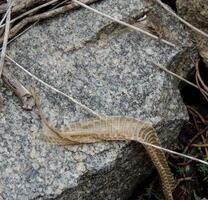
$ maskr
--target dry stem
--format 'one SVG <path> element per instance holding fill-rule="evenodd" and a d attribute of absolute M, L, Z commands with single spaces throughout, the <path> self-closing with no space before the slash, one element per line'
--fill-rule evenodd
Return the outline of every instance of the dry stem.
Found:
<path fill-rule="evenodd" d="M 22 103 L 22 105 L 23 109 L 28 110 L 32 110 L 33 105 L 34 107 L 34 101 L 33 103 L 32 97 L 29 91 L 13 76 L 6 67 L 4 67 L 2 75 L 2 79 L 7 86 L 16 94 Z"/>
<path fill-rule="evenodd" d="M 46 12 L 42 13 L 32 16 L 27 17 L 25 18 L 13 27 L 10 32 L 9 37 L 10 38 L 14 37 L 19 31 L 27 25 L 36 21 L 38 21 L 43 20 L 48 18 L 53 17 L 59 14 L 62 14 L 68 11 L 79 8 L 80 6 L 74 3 L 70 3 L 68 4 L 63 6 L 55 9 L 54 10 L 50 10 Z M 87 4 L 90 4 L 95 2 L 99 0 L 83 0 L 81 1 Z M 0 40 L 0 45 L 3 41 L 3 37 L 1 37 Z"/>
<path fill-rule="evenodd" d="M 4 64 L 4 59 L 5 59 L 7 44 L 9 35 L 10 27 L 11 11 L 11 7 L 9 7 L 8 10 L 9 10 L 6 18 L 6 24 L 4 36 L 3 41 L 3 45 L 1 54 L 0 63 L 0 79 L 1 77 L 1 76 Z"/>

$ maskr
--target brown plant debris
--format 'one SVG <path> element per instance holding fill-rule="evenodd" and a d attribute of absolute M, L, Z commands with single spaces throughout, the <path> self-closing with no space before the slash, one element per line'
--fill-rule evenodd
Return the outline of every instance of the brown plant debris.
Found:
<path fill-rule="evenodd" d="M 17 95 L 20 100 L 22 104 L 22 108 L 25 110 L 32 110 L 32 108 L 34 105 L 34 103 L 31 95 L 29 91 L 13 76 L 10 72 L 7 67 L 4 67 L 2 75 L 2 79 L 6 85 L 7 86 Z M 0 103 L 1 105 L 1 101 Z"/>
<path fill-rule="evenodd" d="M 17 11 L 26 9 L 24 14 L 23 12 L 23 15 L 22 13 L 12 18 L 11 23 L 11 30 L 9 35 L 9 39 L 13 38 L 14 37 L 28 25 L 34 22 L 54 17 L 59 14 L 62 14 L 68 11 L 76 9 L 80 7 L 81 6 L 77 4 L 70 1 L 65 4 L 63 4 L 63 1 L 51 1 L 54 2 L 52 9 L 50 6 L 51 5 L 49 1 L 43 0 L 45 1 L 41 0 L 35 1 L 32 0 L 28 1 L 23 1 L 19 2 L 20 5 L 13 8 L 12 10 L 12 14 Z M 90 4 L 95 2 L 99 0 L 82 0 L 80 1 L 86 4 Z M 0 44 L 4 43 L 3 42 L 3 36 L 1 36 L 0 39 Z M 45 6 L 44 5 L 45 3 L 46 8 L 42 10 L 41 8 Z M 4 25 L 2 25 L 1 28 L 4 28 Z M 0 12 L 1 10 L 1 4 L 0 6 Z M 32 10 L 27 10 L 29 8 Z"/>

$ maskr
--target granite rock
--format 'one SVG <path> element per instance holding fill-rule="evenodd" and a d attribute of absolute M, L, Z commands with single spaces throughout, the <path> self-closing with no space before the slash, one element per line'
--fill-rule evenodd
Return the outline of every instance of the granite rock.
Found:
<path fill-rule="evenodd" d="M 199 29 L 205 32 L 206 33 L 208 33 L 208 22 L 207 24 L 208 14 L 207 10 L 208 8 L 208 3 L 207 1 L 199 0 L 177 0 L 177 9 L 180 16 Z M 187 26 L 187 31 L 189 31 L 195 42 L 201 56 L 204 60 L 207 65 L 208 65 L 208 38 L 203 35 L 200 34 L 192 29 L 188 27 Z"/>
<path fill-rule="evenodd" d="M 188 34 L 180 23 L 150 1 L 142 0 L 102 0 L 91 6 L 124 21 L 140 26 L 144 21 L 140 20 L 148 9 L 146 20 L 152 22 L 151 27 L 159 27 L 165 38 L 176 44 L 176 48 L 171 47 L 144 35 L 118 25 L 107 19 L 97 15 L 85 9 L 80 9 L 37 24 L 9 46 L 8 54 L 21 65 L 41 79 L 73 97 L 99 114 L 130 116 L 149 121 L 153 123 L 164 146 L 170 147 L 184 122 L 188 117 L 187 113 L 178 89 L 178 82 L 174 78 L 152 65 L 151 62 L 159 63 L 184 75 L 190 68 L 190 57 L 194 56 Z M 0 115 L 0 193 L 2 198 L 8 200 L 51 199 L 89 200 L 98 199 L 127 199 L 138 182 L 143 181 L 151 171 L 153 165 L 141 145 L 127 142 L 114 142 L 64 147 L 45 143 L 39 139 L 41 132 L 41 123 L 35 112 L 27 112 L 22 110 L 21 105 L 17 98 L 7 88 L 2 87 L 4 102 L 3 111 Z M 8 67 L 18 79 L 26 86 L 35 85 L 39 90 L 43 110 L 51 124 L 59 128 L 64 128 L 70 122 L 92 117 L 92 115 L 64 97 L 46 88 L 12 64 Z M 156 20 L 158 16 L 162 20 Z"/>

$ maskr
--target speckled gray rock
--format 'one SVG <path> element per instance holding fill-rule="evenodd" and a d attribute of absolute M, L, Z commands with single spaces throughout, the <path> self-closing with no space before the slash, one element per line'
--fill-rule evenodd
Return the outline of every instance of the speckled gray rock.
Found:
<path fill-rule="evenodd" d="M 208 3 L 207 1 L 199 0 L 177 0 L 177 10 L 179 15 L 193 25 L 206 33 L 208 33 L 208 11 L 207 13 L 208 7 Z M 191 34 L 195 42 L 200 54 L 203 58 L 207 65 L 208 65 L 208 38 L 198 33 L 192 29 L 188 27 L 187 28 L 187 32 L 188 30 Z"/>
<path fill-rule="evenodd" d="M 190 46 L 188 36 L 181 25 L 165 14 L 162 9 L 151 5 L 151 1 L 133 0 L 104 0 L 92 6 L 117 18 L 139 25 L 138 17 L 145 10 L 152 7 L 146 17 L 151 19 L 158 15 L 162 21 L 158 21 L 161 27 L 165 27 L 163 32 L 165 37 L 178 45 L 189 46 L 183 49 L 170 47 L 141 34 L 119 26 L 112 22 L 85 9 L 81 9 L 38 24 L 22 36 L 10 46 L 8 54 L 23 66 L 43 80 L 70 95 L 100 114 L 130 116 L 151 121 L 157 129 L 161 140 L 166 146 L 170 146 L 187 117 L 186 110 L 177 87 L 178 82 L 168 75 L 154 67 L 151 62 L 159 63 L 181 73 L 189 69 L 189 57 L 194 56 Z M 3 112 L 0 117 L 0 195 L 7 200 L 52 199 L 88 200 L 101 199 L 109 200 L 120 199 L 127 199 L 137 183 L 145 179 L 153 166 L 141 145 L 134 143 L 122 142 L 102 143 L 98 144 L 63 147 L 47 144 L 38 139 L 41 129 L 41 124 L 35 112 L 27 112 L 23 111 L 17 98 L 5 88 L 3 88 L 3 95 L 5 99 Z M 91 115 L 78 106 L 59 95 L 48 89 L 44 90 L 43 86 L 33 80 L 12 64 L 9 69 L 27 86 L 34 84 L 39 89 L 43 110 L 51 123 L 60 128 L 66 127 L 69 122 L 91 117 Z M 178 64 L 183 63 L 183 68 Z"/>

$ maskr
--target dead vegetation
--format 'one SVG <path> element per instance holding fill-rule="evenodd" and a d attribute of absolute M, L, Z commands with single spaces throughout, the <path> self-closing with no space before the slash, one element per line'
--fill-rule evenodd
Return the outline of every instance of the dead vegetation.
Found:
<path fill-rule="evenodd" d="M 0 71 L 0 75 L 5 84 L 11 88 L 20 99 L 24 109 L 31 110 L 33 105 L 31 98 L 31 94 L 9 71 L 5 63 L 5 57 L 9 58 L 6 54 L 6 50 L 7 44 L 18 37 L 18 34 L 22 34 L 25 30 L 34 24 L 42 20 L 50 18 L 78 8 L 84 4 L 90 4 L 98 0 L 83 0 L 77 1 L 41 0 L 35 1 L 33 0 L 25 1 L 20 0 L 15 2 L 11 1 L 0 1 L 0 14 L 3 16 L 0 24 L 0 44 L 3 44 L 1 50 Z M 42 114 L 40 114 L 43 121 L 43 124 L 47 129 L 45 133 L 51 133 L 47 136 L 59 143 L 61 141 L 68 141 L 68 144 L 75 144 L 97 142 L 104 140 L 132 140 L 132 135 L 125 134 L 130 130 L 122 130 L 121 133 L 115 133 L 114 129 L 119 132 L 120 124 L 112 118 L 107 118 L 107 121 L 101 119 L 96 122 L 100 125 L 98 127 L 94 122 L 81 123 L 70 125 L 74 128 L 72 132 L 62 133 L 49 126 Z M 201 182 L 207 181 L 207 170 L 205 165 L 208 156 L 207 133 L 207 127 L 208 123 L 206 117 L 198 112 L 197 109 L 192 106 L 188 105 L 188 109 L 191 117 L 191 124 L 195 132 L 178 150 L 182 150 L 183 154 L 193 154 L 192 151 L 197 152 L 193 156 L 204 161 L 205 162 L 198 167 L 203 175 L 203 181 Z M 160 146 L 159 142 L 153 129 L 149 127 L 146 127 L 145 131 L 138 134 L 137 137 L 141 136 L 143 137 L 134 139 L 140 142 L 143 143 L 158 170 L 161 177 L 166 199 L 173 199 L 172 195 L 173 185 L 173 179 L 167 164 L 163 151 L 164 149 L 155 150 L 152 144 Z M 193 83 L 183 78 L 182 80 L 198 89 L 203 94 L 205 99 L 207 100 L 208 87 L 206 82 L 202 76 L 198 59 L 195 64 L 196 68 L 195 79 L 197 83 Z M 191 165 L 193 159 L 186 162 L 182 162 L 179 156 L 169 158 L 170 164 L 174 162 L 178 163 L 171 166 L 179 169 L 181 165 L 183 169 Z M 182 173 L 183 176 L 178 178 L 178 188 L 184 192 L 184 183 L 192 181 L 192 176 Z M 110 17 L 111 20 L 146 34 L 155 39 L 159 39 L 158 37 L 125 23 L 114 19 Z M 199 33 L 207 37 L 207 34 L 200 30 L 195 28 L 185 21 L 185 24 Z M 104 131 L 104 135 L 94 134 L 96 128 L 96 133 Z M 162 39 L 165 43 L 173 46 L 175 45 Z M 0 95 L 0 106 L 2 106 L 3 99 Z M 173 75 L 171 72 L 166 70 L 167 73 Z M 143 136 L 150 137 L 144 140 Z M 144 132 L 150 130 L 147 128 L 150 128 L 151 132 Z M 36 104 L 39 105 L 36 97 Z M 178 19 L 184 23 L 184 21 L 179 18 Z M 109 127 L 111 127 L 111 132 L 109 132 Z M 115 123 L 119 126 L 114 127 Z M 104 14 L 103 16 L 110 18 Z M 38 106 L 39 112 L 40 110 L 40 106 Z M 73 131 L 77 133 L 73 135 Z M 81 131 L 78 135 L 77 131 Z M 115 134 L 115 138 L 111 136 Z M 55 89 L 52 86 L 50 89 Z M 141 125 L 141 122 L 136 125 Z M 161 1 L 155 0 L 159 3 Z M 162 66 L 161 69 L 165 70 Z M 97 14 L 101 14 L 98 11 Z M 176 75 L 177 78 L 181 78 Z M 128 123 L 128 120 L 124 121 Z M 10 58 L 9 60 L 13 62 Z"/>

